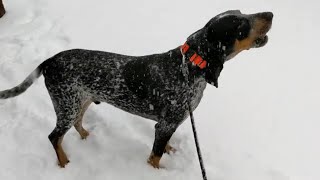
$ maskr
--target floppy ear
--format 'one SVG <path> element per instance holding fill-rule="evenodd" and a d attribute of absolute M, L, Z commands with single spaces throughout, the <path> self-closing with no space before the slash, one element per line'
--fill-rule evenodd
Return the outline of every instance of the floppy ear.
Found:
<path fill-rule="evenodd" d="M 205 78 L 206 82 L 213 85 L 217 88 L 218 88 L 218 79 L 223 68 L 223 63 L 208 63 L 208 65 L 205 71 Z"/>
<path fill-rule="evenodd" d="M 224 42 L 228 42 L 233 39 L 238 31 L 239 26 L 241 26 L 242 21 L 238 16 L 234 15 L 221 15 L 225 17 L 218 18 L 220 17 L 216 17 L 209 21 L 205 27 L 206 27 L 206 31 L 207 37 L 209 42 L 220 41 Z"/>
<path fill-rule="evenodd" d="M 241 23 L 238 26 L 236 31 L 238 34 L 237 33 L 237 38 L 238 40 L 242 40 L 246 38 L 246 36 L 247 38 L 249 34 L 251 29 L 249 22 L 247 19 L 241 19 Z"/>

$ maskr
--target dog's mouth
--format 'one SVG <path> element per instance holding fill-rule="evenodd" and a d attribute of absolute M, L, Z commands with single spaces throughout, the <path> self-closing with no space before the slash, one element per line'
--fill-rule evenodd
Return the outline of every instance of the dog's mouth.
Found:
<path fill-rule="evenodd" d="M 253 45 L 254 48 L 258 48 L 262 47 L 267 44 L 268 40 L 268 36 L 266 34 L 265 36 L 257 38 L 254 42 Z"/>
<path fill-rule="evenodd" d="M 268 40 L 268 36 L 266 35 L 271 28 L 272 25 L 273 13 L 269 12 L 265 12 L 261 13 L 258 13 L 253 15 L 254 19 L 253 17 L 254 24 L 253 22 L 253 30 L 254 30 L 257 37 L 255 39 L 251 47 L 258 48 L 262 47 L 267 44 Z"/>

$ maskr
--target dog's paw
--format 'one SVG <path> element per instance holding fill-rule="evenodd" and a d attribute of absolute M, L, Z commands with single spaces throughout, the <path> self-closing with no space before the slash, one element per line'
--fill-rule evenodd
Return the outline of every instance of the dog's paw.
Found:
<path fill-rule="evenodd" d="M 167 144 L 165 148 L 165 153 L 169 154 L 174 153 L 177 151 L 176 149 L 171 146 L 172 145 Z"/>
<path fill-rule="evenodd" d="M 152 152 L 151 155 L 149 157 L 147 163 L 148 161 L 148 165 L 149 164 L 154 168 L 158 169 L 163 168 L 159 166 L 161 165 L 159 164 L 161 157 L 155 156 Z"/>
<path fill-rule="evenodd" d="M 82 129 L 82 131 L 80 135 L 82 140 L 88 139 L 86 138 L 89 136 L 89 132 L 84 129 Z"/>
<path fill-rule="evenodd" d="M 58 162 L 58 166 L 59 164 L 60 168 L 65 168 L 65 164 L 66 166 L 70 161 L 67 159 L 63 159 L 65 160 L 59 160 Z"/>

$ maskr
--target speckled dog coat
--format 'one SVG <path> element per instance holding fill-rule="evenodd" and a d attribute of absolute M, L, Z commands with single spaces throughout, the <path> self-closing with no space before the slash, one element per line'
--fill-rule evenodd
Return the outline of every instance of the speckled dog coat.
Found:
<path fill-rule="evenodd" d="M 73 125 L 80 134 L 83 139 L 89 134 L 82 126 L 82 117 L 91 102 L 105 102 L 130 113 L 156 121 L 154 146 L 148 162 L 155 167 L 159 167 L 160 159 L 170 138 L 177 128 L 188 116 L 188 99 L 193 110 L 198 106 L 207 83 L 217 86 L 217 80 L 225 61 L 233 57 L 242 50 L 262 46 L 267 42 L 266 34 L 271 27 L 272 13 L 267 12 L 249 15 L 243 14 L 239 11 L 228 11 L 213 18 L 202 28 L 190 36 L 186 43 L 190 48 L 182 54 L 180 46 L 165 53 L 145 56 L 129 56 L 106 52 L 77 49 L 64 51 L 46 60 L 17 87 L 0 92 L 0 99 L 17 96 L 26 90 L 39 76 L 43 74 L 46 86 L 52 100 L 57 117 L 57 123 L 49 138 L 55 148 L 59 162 L 62 167 L 69 162 L 60 144 L 64 135 Z M 190 61 L 195 54 L 207 62 L 205 68 L 201 68 L 194 62 Z M 186 68 L 188 72 L 187 76 L 183 73 Z"/>

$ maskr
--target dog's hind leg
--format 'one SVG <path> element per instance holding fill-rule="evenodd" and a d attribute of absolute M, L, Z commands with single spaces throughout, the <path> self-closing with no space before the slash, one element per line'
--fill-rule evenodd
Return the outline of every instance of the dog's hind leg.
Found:
<path fill-rule="evenodd" d="M 50 140 L 55 150 L 58 160 L 59 166 L 61 167 L 65 167 L 65 166 L 69 161 L 62 147 L 62 142 L 64 135 L 69 129 L 69 128 L 64 127 L 66 128 L 59 127 L 57 126 L 51 133 L 49 136 L 49 140 Z"/>
<path fill-rule="evenodd" d="M 89 132 L 83 128 L 82 121 L 83 121 L 83 117 L 85 112 L 92 102 L 91 100 L 87 100 L 87 102 L 86 100 L 82 106 L 81 111 L 82 112 L 80 112 L 74 125 L 75 128 L 80 135 L 82 139 L 86 139 L 89 134 Z"/>
<path fill-rule="evenodd" d="M 64 167 L 69 161 L 64 151 L 62 146 L 62 142 L 63 138 L 66 133 L 76 122 L 79 115 L 81 111 L 83 99 L 86 99 L 81 97 L 79 92 L 72 92 L 62 88 L 61 87 L 57 88 L 51 87 L 51 88 L 47 86 L 50 95 L 52 100 L 57 117 L 57 121 L 56 126 L 49 136 L 49 140 L 50 140 L 55 150 L 59 163 L 60 167 Z"/>

